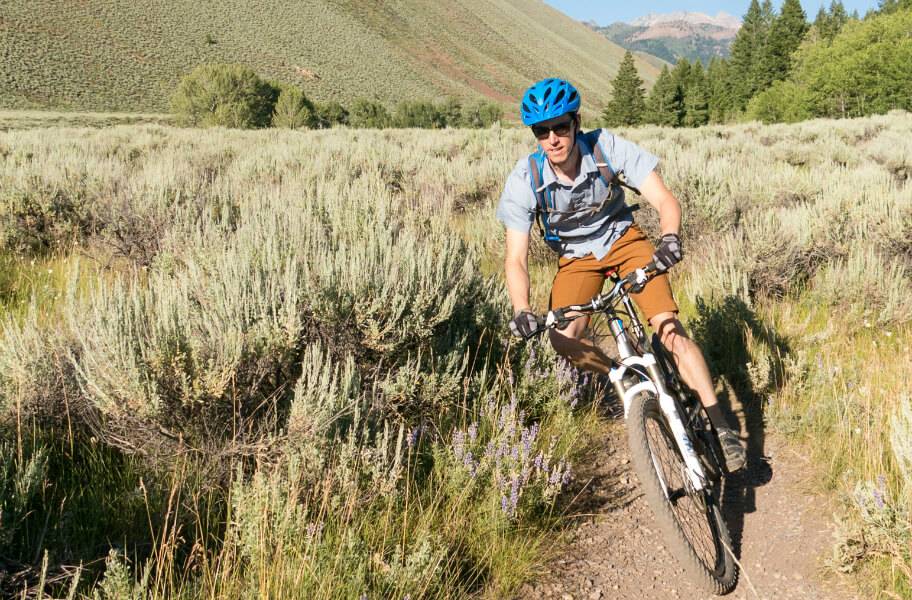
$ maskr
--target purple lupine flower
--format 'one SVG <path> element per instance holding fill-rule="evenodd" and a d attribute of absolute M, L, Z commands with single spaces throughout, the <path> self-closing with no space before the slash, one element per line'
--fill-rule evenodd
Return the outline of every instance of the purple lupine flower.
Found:
<path fill-rule="evenodd" d="M 510 503 L 512 513 L 515 514 L 518 504 L 520 488 L 520 483 L 518 477 L 514 475 L 511 482 Z"/>
<path fill-rule="evenodd" d="M 874 503 L 877 509 L 882 510 L 885 506 L 884 494 L 883 491 L 875 487 L 872 492 Z"/>
<path fill-rule="evenodd" d="M 561 477 L 561 473 L 559 468 L 555 468 L 551 473 L 548 481 L 551 486 L 555 485 L 559 482 Z"/>
<path fill-rule="evenodd" d="M 477 423 L 473 422 L 468 429 L 468 437 L 471 442 L 475 442 L 477 435 Z"/>
<path fill-rule="evenodd" d="M 562 478 L 562 484 L 565 485 L 569 483 L 571 479 L 571 469 L 569 465 L 567 465 L 564 471 Z"/>
<path fill-rule="evenodd" d="M 496 450 L 496 446 L 493 440 L 489 440 L 485 448 L 484 457 L 488 459 L 493 459 Z"/>
<path fill-rule="evenodd" d="M 406 439 L 407 447 L 412 448 L 416 444 L 420 431 L 420 426 L 412 429 Z"/>
<path fill-rule="evenodd" d="M 508 515 L 510 514 L 508 508 L 508 498 L 504 495 L 502 495 L 501 502 L 501 509 L 503 513 Z"/>
<path fill-rule="evenodd" d="M 579 388 L 576 384 L 571 388 L 570 403 L 569 405 L 571 409 L 575 409 L 579 398 Z"/>
<path fill-rule="evenodd" d="M 543 462 L 543 457 L 544 459 L 542 452 L 539 452 L 535 458 L 534 461 L 534 466 L 537 471 L 541 471 L 542 470 Z"/>
<path fill-rule="evenodd" d="M 471 451 L 467 451 L 464 458 L 463 462 L 464 466 L 468 468 L 469 467 L 474 463 L 474 459 L 473 455 Z"/>

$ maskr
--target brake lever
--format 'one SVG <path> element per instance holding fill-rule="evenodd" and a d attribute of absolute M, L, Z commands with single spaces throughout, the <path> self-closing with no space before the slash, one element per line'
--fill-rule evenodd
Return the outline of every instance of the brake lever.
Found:
<path fill-rule="evenodd" d="M 650 263 L 644 267 L 636 269 L 627 275 L 624 280 L 632 293 L 639 293 L 653 276 L 657 273 L 657 270 L 654 263 Z"/>
<path fill-rule="evenodd" d="M 552 310 L 547 313 L 544 324 L 546 328 L 554 328 L 560 330 L 566 329 L 573 320 L 567 317 L 564 309 L 559 309 L 555 311 Z"/>

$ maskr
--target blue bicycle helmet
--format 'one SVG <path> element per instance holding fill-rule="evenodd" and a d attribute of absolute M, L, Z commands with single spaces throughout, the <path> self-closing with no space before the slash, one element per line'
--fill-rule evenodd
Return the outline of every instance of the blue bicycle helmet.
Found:
<path fill-rule="evenodd" d="M 581 104 L 581 98 L 575 87 L 565 80 L 556 78 L 547 78 L 532 85 L 524 94 L 521 103 L 521 115 L 523 124 L 529 126 L 572 112 L 577 112 Z"/>

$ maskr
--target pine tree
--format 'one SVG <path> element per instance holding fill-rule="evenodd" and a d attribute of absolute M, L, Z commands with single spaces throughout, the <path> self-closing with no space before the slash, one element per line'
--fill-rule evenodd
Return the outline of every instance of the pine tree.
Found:
<path fill-rule="evenodd" d="M 709 119 L 711 123 L 726 123 L 733 110 L 734 103 L 732 95 L 731 78 L 729 73 L 730 67 L 728 61 L 715 57 L 710 62 L 707 72 L 707 76 Z"/>
<path fill-rule="evenodd" d="M 736 110 L 742 110 L 758 87 L 755 81 L 755 63 L 761 56 L 757 53 L 761 48 L 762 39 L 765 33 L 765 27 L 758 0 L 751 0 L 748 10 L 744 17 L 742 25 L 732 44 L 728 78 L 732 96 L 732 108 Z"/>
<path fill-rule="evenodd" d="M 645 122 L 659 125 L 677 127 L 680 123 L 680 116 L 683 109 L 683 99 L 680 95 L 680 91 L 666 65 L 662 70 L 648 97 Z"/>
<path fill-rule="evenodd" d="M 609 127 L 638 125 L 642 122 L 645 110 L 645 91 L 643 87 L 643 82 L 636 69 L 632 53 L 628 50 L 623 58 L 617 75 L 612 83 L 612 97 L 602 113 L 604 125 Z"/>
<path fill-rule="evenodd" d="M 709 91 L 707 78 L 701 62 L 697 61 L 692 65 L 688 84 L 685 90 L 684 103 L 685 115 L 683 125 L 690 127 L 698 127 L 707 124 L 709 120 Z"/>
<path fill-rule="evenodd" d="M 685 58 L 679 59 L 671 73 L 672 79 L 676 88 L 676 94 L 680 99 L 680 105 L 677 117 L 677 126 L 684 125 L 686 114 L 686 109 L 685 104 L 687 91 L 692 83 L 692 78 L 693 68 L 690 62 Z"/>
<path fill-rule="evenodd" d="M 808 28 L 806 17 L 799 0 L 784 0 L 780 15 L 774 20 L 770 29 L 766 46 L 764 71 L 769 78 L 761 80 L 761 86 L 764 90 L 774 81 L 786 79 L 791 71 L 792 63 L 792 55 L 800 44 Z"/>
<path fill-rule="evenodd" d="M 775 61 L 771 60 L 770 37 L 770 32 L 777 19 L 771 0 L 764 0 L 760 12 L 760 26 L 756 34 L 754 42 L 755 43 L 752 67 L 752 79 L 751 98 L 759 91 L 767 88 L 775 78 L 776 70 Z"/>

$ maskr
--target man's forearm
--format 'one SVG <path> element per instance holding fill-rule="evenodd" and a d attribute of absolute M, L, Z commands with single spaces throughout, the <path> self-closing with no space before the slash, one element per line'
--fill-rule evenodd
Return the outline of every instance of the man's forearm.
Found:
<path fill-rule="evenodd" d="M 669 234 L 679 235 L 682 215 L 680 204 L 674 197 L 669 197 L 660 205 L 659 212 L 659 218 L 661 233 L 662 235 Z"/>
<path fill-rule="evenodd" d="M 509 261 L 505 265 L 506 282 L 513 309 L 515 314 L 523 310 L 530 308 L 529 296 L 530 290 L 530 285 L 527 265 Z"/>

